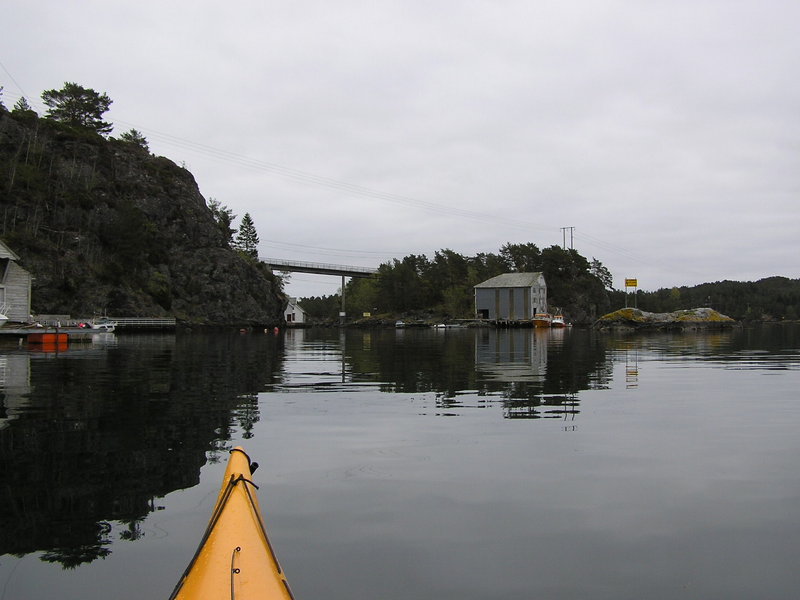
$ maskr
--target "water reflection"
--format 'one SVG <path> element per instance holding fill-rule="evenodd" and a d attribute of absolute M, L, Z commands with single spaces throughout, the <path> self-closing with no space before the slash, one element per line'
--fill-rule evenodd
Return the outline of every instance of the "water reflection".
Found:
<path fill-rule="evenodd" d="M 476 336 L 476 348 L 475 359 L 477 375 L 484 381 L 544 383 L 547 369 L 547 349 L 550 330 L 544 329 L 481 329 Z"/>
<path fill-rule="evenodd" d="M 501 329 L 482 328 L 474 329 L 414 330 L 302 330 L 287 332 L 285 379 L 275 387 L 274 391 L 340 391 L 355 384 L 366 387 L 376 387 L 380 392 L 408 394 L 434 393 L 438 415 L 453 416 L 464 408 L 484 408 L 491 403 L 498 404 L 507 418 L 573 418 L 577 414 L 578 392 L 588 389 L 601 389 L 609 384 L 613 364 L 606 351 L 606 338 L 585 330 Z"/>
<path fill-rule="evenodd" d="M 365 392 L 374 404 L 385 394 L 431 395 L 420 404 L 422 413 L 457 417 L 474 410 L 496 411 L 510 421 L 560 419 L 568 431 L 580 422 L 584 391 L 610 389 L 613 375 L 624 369 L 625 389 L 634 393 L 655 361 L 670 368 L 717 367 L 724 369 L 799 369 L 800 361 L 798 327 L 767 327 L 703 334 L 607 335 L 584 330 L 446 329 L 441 331 L 401 330 L 289 330 L 283 336 L 251 335 L 120 336 L 54 353 L 11 350 L 0 354 L 0 471 L 4 485 L 0 491 L 0 555 L 43 551 L 42 558 L 71 568 L 107 555 L 113 543 L 140 539 L 142 519 L 158 508 L 160 496 L 197 484 L 201 467 L 229 445 L 229 440 L 250 438 L 261 416 L 259 393 L 328 393 L 334 398 Z"/>
<path fill-rule="evenodd" d="M 638 362 L 665 361 L 676 367 L 689 368 L 710 363 L 725 369 L 760 369 L 783 370 L 800 368 L 800 340 L 798 334 L 799 328 L 793 324 L 766 323 L 732 330 L 701 332 L 675 332 L 637 333 L 625 335 L 607 336 L 608 347 L 615 360 L 633 364 L 632 369 L 638 375 Z"/>
<path fill-rule="evenodd" d="M 11 354 L 0 354 L 0 397 L 3 401 L 0 405 L 0 430 L 8 427 L 10 422 L 15 419 L 19 413 L 27 404 L 30 391 L 30 357 L 25 353 L 15 353 Z"/>
<path fill-rule="evenodd" d="M 105 346 L 76 346 L 56 354 L 15 352 L 0 355 L 3 412 L 0 416 L 0 471 L 4 476 L 0 497 L 0 555 L 45 551 L 41 559 L 71 567 L 108 555 L 112 539 L 133 540 L 140 538 L 139 522 L 159 505 L 156 499 L 176 490 L 197 484 L 201 467 L 220 450 L 235 431 L 246 438 L 258 418 L 257 392 L 277 380 L 282 350 L 279 340 L 265 336 L 194 336 L 133 336 Z"/>

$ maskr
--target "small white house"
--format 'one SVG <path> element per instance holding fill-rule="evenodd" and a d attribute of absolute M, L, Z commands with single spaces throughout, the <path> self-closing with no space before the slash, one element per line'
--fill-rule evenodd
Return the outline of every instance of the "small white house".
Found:
<path fill-rule="evenodd" d="M 544 277 L 540 271 L 529 273 L 508 273 L 499 275 L 474 286 L 476 315 L 480 318 L 492 320 L 505 320 L 518 321 L 531 320 L 536 313 L 547 313 L 547 289 Z"/>
<path fill-rule="evenodd" d="M 301 325 L 306 323 L 306 313 L 299 305 L 296 298 L 289 298 L 287 306 L 284 312 L 284 317 L 287 325 Z"/>
<path fill-rule="evenodd" d="M 4 315 L 9 321 L 20 322 L 28 322 L 31 309 L 31 289 L 32 277 L 30 273 L 18 265 L 19 257 L 0 239 L 0 314 Z"/>

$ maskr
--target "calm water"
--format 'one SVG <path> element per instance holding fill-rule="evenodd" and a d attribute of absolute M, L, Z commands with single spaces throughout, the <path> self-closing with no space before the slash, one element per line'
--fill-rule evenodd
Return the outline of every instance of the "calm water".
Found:
<path fill-rule="evenodd" d="M 297 599 L 551 599 L 794 598 L 800 585 L 800 433 L 800 328 L 772 326 L 721 333 L 614 337 L 583 331 L 479 330 L 289 331 L 278 337 L 262 335 L 110 336 L 57 355 L 0 349 L 0 600 L 40 599 L 166 598 L 195 550 L 216 497 L 229 447 L 241 444 L 261 466 L 256 475 L 270 533 Z"/>

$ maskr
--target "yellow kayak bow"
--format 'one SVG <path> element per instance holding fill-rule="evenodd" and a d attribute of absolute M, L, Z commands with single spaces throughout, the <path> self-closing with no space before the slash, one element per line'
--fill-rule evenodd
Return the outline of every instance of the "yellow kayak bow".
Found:
<path fill-rule="evenodd" d="M 249 600 L 257 598 L 264 600 L 291 600 L 292 596 L 287 581 L 275 555 L 267 535 L 256 494 L 257 486 L 251 481 L 252 471 L 250 458 L 240 446 L 232 449 L 222 486 L 211 519 L 195 554 L 171 595 L 169 600 Z"/>

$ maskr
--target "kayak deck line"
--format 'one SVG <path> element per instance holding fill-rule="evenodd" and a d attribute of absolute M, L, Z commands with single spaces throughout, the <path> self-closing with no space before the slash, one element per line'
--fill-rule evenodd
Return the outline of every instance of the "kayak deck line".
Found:
<path fill-rule="evenodd" d="M 259 487 L 249 478 L 257 467 L 243 449 L 237 447 L 232 450 L 220 492 L 209 522 L 195 553 L 172 593 L 169 600 L 193 600 L 201 598 L 249 600 L 254 597 L 270 600 L 293 600 L 293 596 L 268 536 L 255 491 Z"/>

